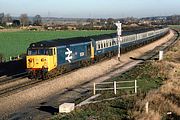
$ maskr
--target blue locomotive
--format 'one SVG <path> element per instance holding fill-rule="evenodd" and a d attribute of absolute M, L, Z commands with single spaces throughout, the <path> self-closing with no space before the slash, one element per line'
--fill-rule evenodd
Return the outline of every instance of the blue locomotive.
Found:
<path fill-rule="evenodd" d="M 30 45 L 27 51 L 27 55 L 26 59 L 27 67 L 29 78 L 48 79 L 48 78 L 56 76 L 63 73 L 79 67 L 88 65 L 94 62 L 96 62 L 106 57 L 111 57 L 117 54 L 118 50 L 118 43 L 116 34 L 106 34 L 104 35 L 93 36 L 87 37 L 79 37 L 63 39 L 59 39 L 44 41 L 39 42 L 30 44 Z M 169 30 L 168 28 L 162 28 L 160 29 L 154 30 L 137 33 L 128 33 L 124 32 L 122 36 L 121 49 L 121 51 L 126 51 L 132 48 L 141 46 L 159 38 L 166 34 Z"/>

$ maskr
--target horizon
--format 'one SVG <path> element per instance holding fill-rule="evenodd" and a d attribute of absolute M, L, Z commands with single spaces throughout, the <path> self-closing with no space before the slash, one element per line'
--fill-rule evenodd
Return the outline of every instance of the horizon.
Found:
<path fill-rule="evenodd" d="M 167 0 L 141 0 L 137 1 L 131 0 L 122 1 L 118 0 L 113 0 L 109 1 L 103 0 L 96 1 L 96 0 L 87 1 L 79 0 L 74 1 L 72 0 L 60 0 L 62 1 L 54 0 L 45 0 L 47 1 L 41 0 L 37 1 L 33 0 L 25 0 L 27 1 L 21 0 L 12 1 L 8 0 L 0 0 L 0 13 L 10 14 L 11 16 L 18 17 L 25 12 L 28 16 L 32 17 L 38 14 L 44 17 L 66 18 L 116 18 L 114 19 L 131 17 L 138 18 L 151 17 L 176 15 L 180 13 L 180 10 L 178 4 L 180 4 L 180 1 L 172 0 L 171 1 Z"/>

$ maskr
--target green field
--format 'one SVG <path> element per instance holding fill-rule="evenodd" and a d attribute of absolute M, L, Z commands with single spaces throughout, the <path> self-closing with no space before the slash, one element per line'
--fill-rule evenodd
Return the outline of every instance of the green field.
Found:
<path fill-rule="evenodd" d="M 114 31 L 109 30 L 107 31 L 99 31 L 94 30 L 90 31 L 28 31 L 10 32 L 0 32 L 0 43 L 1 41 L 0 48 L 0 54 L 2 54 L 4 58 L 4 59 L 8 60 L 10 56 L 16 56 L 21 54 L 26 53 L 26 50 L 30 43 L 45 40 L 49 40 L 57 38 L 68 38 L 72 37 L 87 36 L 102 34 L 116 32 Z"/>

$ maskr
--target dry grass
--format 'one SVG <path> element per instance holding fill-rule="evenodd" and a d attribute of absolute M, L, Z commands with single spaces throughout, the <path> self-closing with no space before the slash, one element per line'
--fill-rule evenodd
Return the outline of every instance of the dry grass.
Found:
<path fill-rule="evenodd" d="M 180 61 L 179 57 L 180 53 L 180 42 L 178 42 L 178 44 L 166 54 L 165 60 L 160 62 L 156 62 L 153 64 L 159 66 L 160 70 L 159 73 L 164 74 L 164 75 L 166 78 L 167 79 L 159 89 L 150 91 L 143 100 L 138 100 L 136 103 L 135 108 L 134 117 L 139 120 L 160 120 L 170 111 L 174 113 L 179 116 L 180 116 Z M 148 100 L 149 104 L 149 114 L 146 114 L 145 111 L 145 104 Z"/>

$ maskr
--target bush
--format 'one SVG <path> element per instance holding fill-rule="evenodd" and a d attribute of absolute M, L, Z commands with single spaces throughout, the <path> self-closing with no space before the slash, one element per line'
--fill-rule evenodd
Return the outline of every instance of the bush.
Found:
<path fill-rule="evenodd" d="M 0 63 L 4 62 L 3 61 L 3 54 L 0 53 Z"/>

